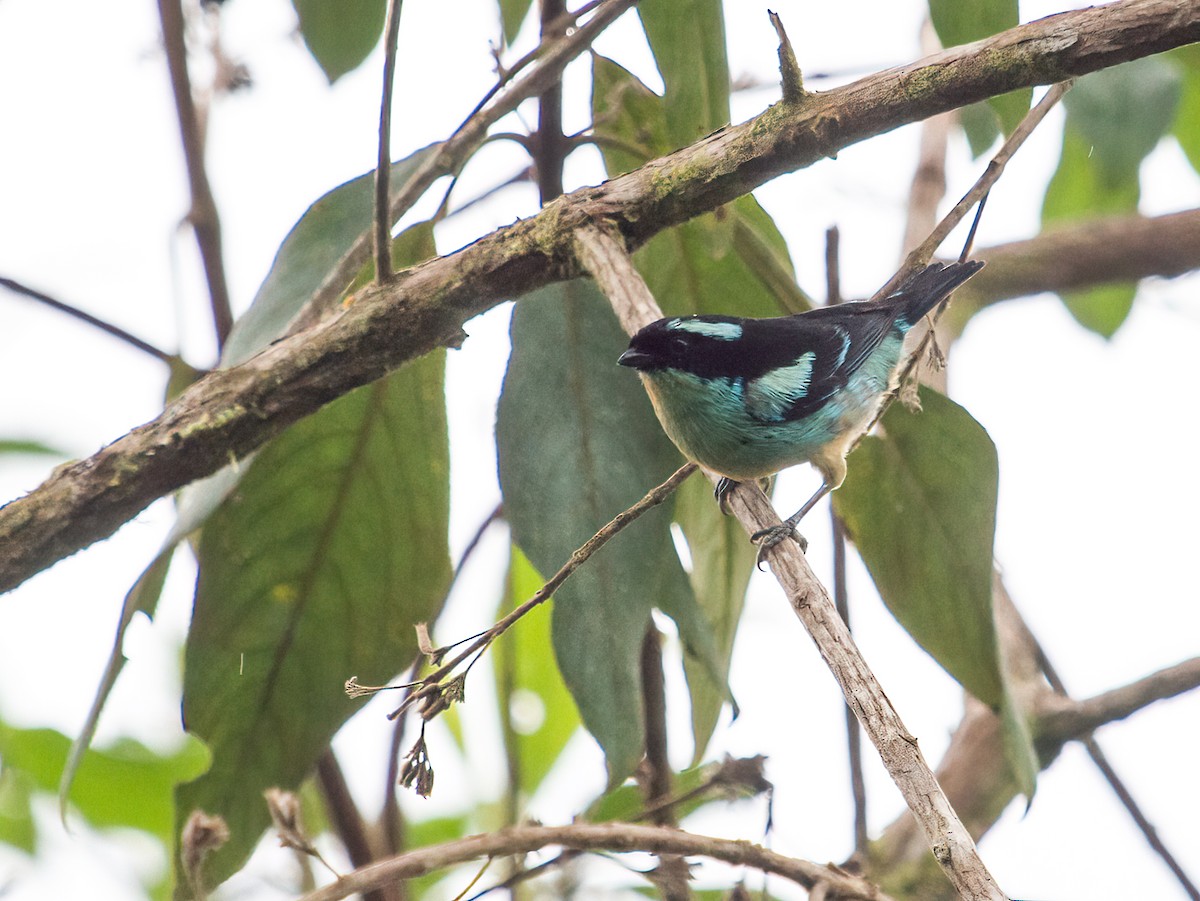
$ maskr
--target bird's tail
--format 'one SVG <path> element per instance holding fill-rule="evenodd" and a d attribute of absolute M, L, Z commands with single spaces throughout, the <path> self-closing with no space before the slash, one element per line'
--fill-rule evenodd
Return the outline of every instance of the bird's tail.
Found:
<path fill-rule="evenodd" d="M 898 320 L 903 320 L 910 327 L 916 323 L 954 290 L 969 279 L 984 266 L 984 261 L 965 261 L 946 264 L 934 263 L 912 276 L 889 299 L 895 306 Z"/>

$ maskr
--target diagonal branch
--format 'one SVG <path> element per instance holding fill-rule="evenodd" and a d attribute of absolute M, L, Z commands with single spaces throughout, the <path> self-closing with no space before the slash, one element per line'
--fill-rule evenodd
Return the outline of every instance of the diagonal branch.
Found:
<path fill-rule="evenodd" d="M 972 901 L 1003 901 L 1006 897 L 984 865 L 969 832 L 954 811 L 911 735 L 857 648 L 846 624 L 823 585 L 816 579 L 798 545 L 785 540 L 766 551 L 773 572 L 841 688 L 846 700 L 876 747 L 883 762 L 921 827 L 936 859 L 965 900 Z M 649 291 L 620 241 L 597 226 L 586 226 L 577 232 L 581 259 L 613 306 L 623 324 L 631 332 L 661 317 Z M 763 492 L 752 484 L 745 483 L 726 498 L 732 511 L 750 534 L 778 523 L 778 518 Z"/>
<path fill-rule="evenodd" d="M 0 509 L 0 591 L 8 590 L 52 563 L 110 534 L 157 498 L 246 455 L 292 423 L 330 401 L 441 345 L 461 343 L 463 323 L 502 301 L 582 273 L 572 245 L 578 226 L 608 218 L 634 248 L 664 229 L 733 200 L 782 173 L 807 166 L 857 142 L 922 118 L 1021 87 L 1052 82 L 1200 40 L 1200 4 L 1179 0 L 1123 0 L 1118 3 L 1060 14 L 823 93 L 807 95 L 801 103 L 778 103 L 750 121 L 714 132 L 699 142 L 596 187 L 583 188 L 551 203 L 538 215 L 498 231 L 457 252 L 400 273 L 385 287 L 368 287 L 321 325 L 278 341 L 245 364 L 209 374 L 183 393 L 156 420 L 137 428 L 88 459 L 61 467 L 40 488 Z"/>
<path fill-rule="evenodd" d="M 778 854 L 748 842 L 714 838 L 665 827 L 614 823 L 555 826 L 522 825 L 419 849 L 359 869 L 328 885 L 306 895 L 299 901 L 335 901 L 358 893 L 472 860 L 533 852 L 554 845 L 577 850 L 635 851 L 705 857 L 782 876 L 808 889 L 825 882 L 837 898 L 853 901 L 891 901 L 876 886 L 835 866 L 818 864 Z"/>

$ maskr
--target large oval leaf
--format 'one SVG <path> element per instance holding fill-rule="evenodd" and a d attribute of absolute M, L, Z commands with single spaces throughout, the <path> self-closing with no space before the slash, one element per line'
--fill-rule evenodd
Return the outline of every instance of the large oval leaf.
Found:
<path fill-rule="evenodd" d="M 539 571 L 553 574 L 579 545 L 671 472 L 680 459 L 658 425 L 640 383 L 614 362 L 628 342 L 609 306 L 591 282 L 577 281 L 541 289 L 518 302 L 511 321 L 512 352 L 499 405 L 497 424 L 498 463 L 505 512 L 515 540 Z M 586 562 L 555 595 L 552 636 L 560 670 L 577 703 L 584 724 L 605 750 L 611 781 L 618 781 L 633 771 L 644 749 L 638 652 L 653 606 L 668 607 L 690 592 L 671 542 L 663 509 L 642 517 Z"/>
<path fill-rule="evenodd" d="M 356 241 L 373 227 L 374 175 L 373 169 L 332 189 L 313 202 L 288 233 L 276 254 L 271 267 L 248 310 L 237 321 L 222 351 L 221 366 L 228 367 L 243 362 L 281 335 L 288 324 L 319 288 L 326 276 Z M 402 188 L 406 180 L 439 147 L 434 143 L 391 165 L 390 185 L 394 196 Z"/>
<path fill-rule="evenodd" d="M 1136 211 L 1140 195 L 1139 170 L 1142 160 L 1152 151 L 1174 120 L 1182 88 L 1181 74 L 1169 62 L 1155 58 L 1145 58 L 1083 77 L 1064 100 L 1067 112 L 1060 163 L 1046 191 L 1042 213 L 1044 225 Z M 1081 324 L 1104 337 L 1111 337 L 1128 316 L 1134 300 L 1135 284 L 1114 284 L 1061 295 L 1066 307 Z"/>
<path fill-rule="evenodd" d="M 226 818 L 232 840 L 209 861 L 208 878 L 216 883 L 238 869 L 269 821 L 260 793 L 269 786 L 296 787 L 339 727 L 358 707 L 341 691 L 344 680 L 353 674 L 377 685 L 405 667 L 416 653 L 413 624 L 436 616 L 450 577 L 446 532 L 448 519 L 448 449 L 443 390 L 444 353 L 438 352 L 342 398 L 295 425 L 259 453 L 236 492 L 205 525 L 200 546 L 196 603 L 185 655 L 184 712 L 188 730 L 210 744 L 213 769 L 178 792 L 179 823 L 196 807 Z"/>
<path fill-rule="evenodd" d="M 667 103 L 662 112 L 672 150 L 688 145 L 730 121 L 730 83 L 724 26 L 724 14 L 720 0 L 644 0 L 636 8 L 665 86 Z"/>
<path fill-rule="evenodd" d="M 833 496 L 834 503 L 890 611 L 915 640 L 973 695 L 998 710 L 1004 698 L 991 601 L 998 462 L 994 446 L 984 429 L 956 403 L 931 389 L 920 390 L 922 413 L 916 414 L 895 403 L 882 420 L 885 437 L 867 436 L 849 457 L 849 473 L 844 485 Z"/>

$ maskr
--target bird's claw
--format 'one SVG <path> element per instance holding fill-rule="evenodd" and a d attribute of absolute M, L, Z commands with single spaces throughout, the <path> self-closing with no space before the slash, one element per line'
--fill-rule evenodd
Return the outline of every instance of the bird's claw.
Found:
<path fill-rule="evenodd" d="M 807 552 L 808 540 L 796 530 L 794 525 L 786 522 L 779 525 L 757 531 L 750 536 L 752 542 L 756 543 L 758 547 L 756 558 L 756 568 L 762 571 L 762 565 L 765 559 L 764 555 L 767 551 L 785 540 L 790 538 L 796 541 L 803 553 Z"/>
<path fill-rule="evenodd" d="M 722 477 L 718 481 L 714 489 L 714 496 L 718 503 L 719 508 L 724 515 L 730 515 L 730 510 L 728 506 L 727 499 L 728 494 L 737 487 L 739 483 L 726 477 Z"/>

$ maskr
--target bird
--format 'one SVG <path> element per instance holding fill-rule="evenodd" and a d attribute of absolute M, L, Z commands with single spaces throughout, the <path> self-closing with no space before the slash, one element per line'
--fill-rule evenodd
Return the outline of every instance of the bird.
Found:
<path fill-rule="evenodd" d="M 761 480 L 800 463 L 809 462 L 822 476 L 821 488 L 794 514 L 776 526 L 753 533 L 760 566 L 766 550 L 791 536 L 807 549 L 795 526 L 824 496 L 837 489 L 846 478 L 846 453 L 872 422 L 886 393 L 894 388 L 905 335 L 918 321 L 984 266 L 983 262 L 967 260 L 947 264 L 933 263 L 908 278 L 896 291 L 878 300 L 841 303 L 783 317 L 755 319 L 721 315 L 688 315 L 660 319 L 639 330 L 616 362 L 637 371 L 664 431 L 685 457 L 721 476 L 714 492 L 724 510 L 726 494 L 739 482 Z"/>

